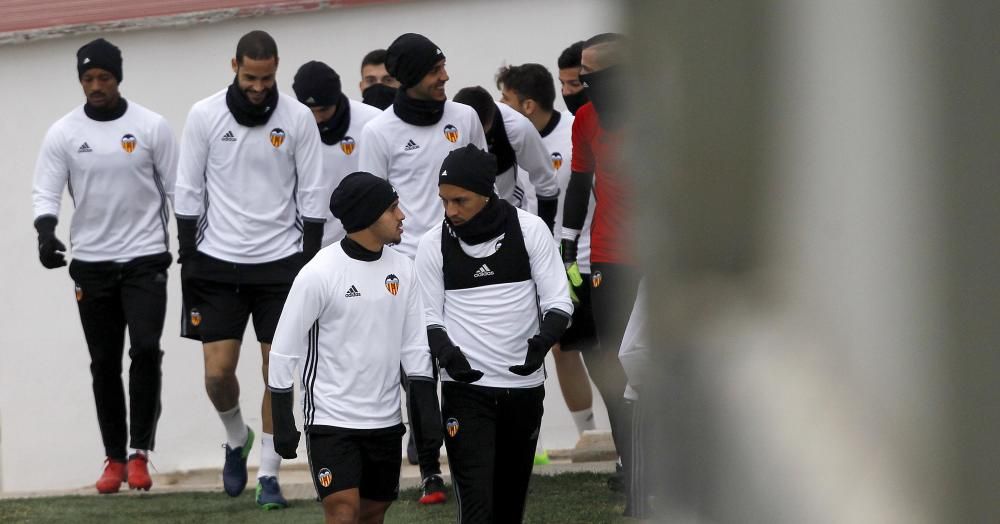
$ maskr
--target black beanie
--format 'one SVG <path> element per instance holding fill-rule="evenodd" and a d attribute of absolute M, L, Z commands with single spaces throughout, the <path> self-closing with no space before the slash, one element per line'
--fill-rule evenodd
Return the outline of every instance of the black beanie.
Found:
<path fill-rule="evenodd" d="M 458 91 L 452 99 L 455 102 L 464 104 L 470 106 L 475 110 L 485 131 L 490 131 L 486 127 L 488 122 L 492 126 L 498 111 L 496 104 L 489 92 L 480 86 L 475 86 L 471 87 L 465 87 Z"/>
<path fill-rule="evenodd" d="M 323 62 L 311 61 L 302 65 L 295 74 L 292 86 L 298 100 L 309 107 L 325 107 L 334 105 L 341 99 L 342 89 L 340 77 L 333 69 Z"/>
<path fill-rule="evenodd" d="M 471 143 L 462 148 L 451 151 L 446 157 L 443 162 L 439 177 L 439 185 L 444 184 L 454 185 L 488 197 L 493 195 L 497 168 L 497 161 L 494 155 L 480 149 Z"/>
<path fill-rule="evenodd" d="M 122 70 L 122 57 L 120 49 L 103 38 L 99 38 L 82 46 L 77 52 L 77 60 L 78 78 L 82 78 L 83 74 L 88 70 L 94 68 L 99 68 L 109 72 L 115 77 L 118 83 L 121 83 L 123 77 Z"/>
<path fill-rule="evenodd" d="M 403 89 L 417 85 L 445 56 L 439 47 L 422 35 L 414 33 L 406 33 L 397 38 L 388 48 L 385 65 L 389 74 L 399 80 Z"/>
<path fill-rule="evenodd" d="M 353 233 L 364 229 L 375 223 L 390 205 L 398 199 L 397 193 L 389 182 L 370 173 L 358 171 L 350 174 L 342 180 L 332 194 L 330 204 L 332 214 L 341 221 L 346 233 Z"/>

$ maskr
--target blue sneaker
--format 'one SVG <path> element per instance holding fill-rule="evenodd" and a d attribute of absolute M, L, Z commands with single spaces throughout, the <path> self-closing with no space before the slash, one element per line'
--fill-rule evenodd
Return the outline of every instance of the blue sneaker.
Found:
<path fill-rule="evenodd" d="M 255 437 L 254 432 L 248 426 L 247 430 L 248 434 L 244 445 L 234 449 L 225 444 L 225 462 L 223 470 L 223 483 L 225 492 L 232 497 L 238 497 L 246 487 L 248 475 L 247 472 L 247 458 L 252 447 Z"/>
<path fill-rule="evenodd" d="M 257 504 L 264 510 L 282 509 L 288 506 L 287 500 L 283 497 L 277 477 L 273 476 L 258 477 L 255 499 Z"/>

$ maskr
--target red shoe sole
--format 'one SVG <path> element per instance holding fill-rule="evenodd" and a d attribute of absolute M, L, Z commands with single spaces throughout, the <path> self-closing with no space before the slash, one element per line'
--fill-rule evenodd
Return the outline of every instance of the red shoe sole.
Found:
<path fill-rule="evenodd" d="M 446 493 L 442 492 L 435 492 L 422 496 L 419 500 L 419 504 L 429 505 L 445 503 L 447 501 L 447 497 Z"/>
<path fill-rule="evenodd" d="M 113 487 L 105 487 L 103 490 L 101 486 L 96 486 L 97 490 L 99 494 L 113 494 L 119 492 L 120 488 L 120 484 Z"/>

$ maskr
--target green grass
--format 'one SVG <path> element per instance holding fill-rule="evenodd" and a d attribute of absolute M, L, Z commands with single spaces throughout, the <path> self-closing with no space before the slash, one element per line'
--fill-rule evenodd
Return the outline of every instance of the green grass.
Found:
<path fill-rule="evenodd" d="M 173 523 L 236 522 L 241 524 L 295 522 L 322 522 L 322 509 L 316 501 L 295 501 L 285 510 L 265 512 L 257 508 L 253 499 L 253 489 L 248 489 L 241 497 L 233 499 L 221 493 L 195 493 L 153 494 L 133 496 L 75 496 L 6 500 L 0 500 L 0 523 L 25 522 L 122 523 L 151 522 Z M 552 477 L 534 476 L 531 483 L 525 519 L 526 523 L 607 523 L 632 521 L 621 517 L 624 505 L 624 497 L 607 489 L 607 474 L 568 473 Z M 425 507 L 416 502 L 417 490 L 405 490 L 387 512 L 386 523 L 443 523 L 455 521 L 457 505 L 452 494 L 447 504 Z"/>

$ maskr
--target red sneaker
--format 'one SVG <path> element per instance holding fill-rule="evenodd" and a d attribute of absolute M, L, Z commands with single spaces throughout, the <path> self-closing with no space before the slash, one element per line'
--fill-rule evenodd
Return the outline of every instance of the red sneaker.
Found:
<path fill-rule="evenodd" d="M 109 494 L 118 492 L 122 483 L 126 481 L 126 463 L 109 458 L 108 457 L 105 462 L 105 468 L 101 476 L 96 483 L 96 488 L 100 494 Z"/>
<path fill-rule="evenodd" d="M 443 479 L 439 475 L 433 474 L 422 480 L 421 491 L 421 496 L 418 503 L 425 505 L 441 504 L 447 502 L 447 494 Z"/>
<path fill-rule="evenodd" d="M 152 480 L 147 469 L 148 459 L 146 455 L 137 453 L 131 455 L 128 460 L 127 467 L 127 477 L 129 488 L 131 489 L 148 491 L 152 485 Z"/>

